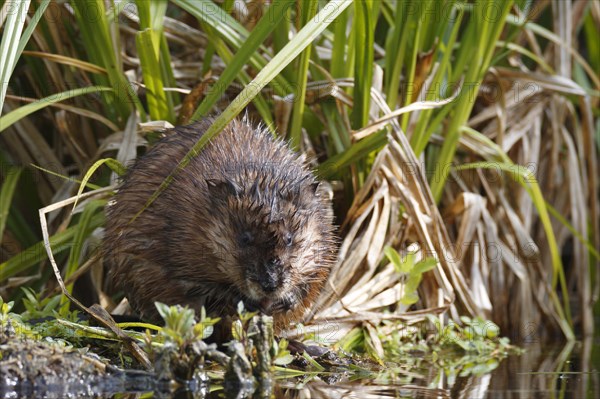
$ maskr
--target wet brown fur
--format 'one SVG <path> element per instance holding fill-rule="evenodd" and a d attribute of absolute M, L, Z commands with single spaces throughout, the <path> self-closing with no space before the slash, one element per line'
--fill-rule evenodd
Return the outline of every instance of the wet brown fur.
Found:
<path fill-rule="evenodd" d="M 335 259 L 336 249 L 330 201 L 322 195 L 315 179 L 299 157 L 265 131 L 253 128 L 245 121 L 234 121 L 179 173 L 164 192 L 132 222 L 134 217 L 177 164 L 210 125 L 211 119 L 207 119 L 194 124 L 174 129 L 131 167 L 108 210 L 105 240 L 105 256 L 113 283 L 124 291 L 132 306 L 144 319 L 159 321 L 154 302 L 188 305 L 198 310 L 203 305 L 211 316 L 227 316 L 235 314 L 238 301 L 242 300 L 249 309 L 261 310 L 274 316 L 276 329 L 280 330 L 294 320 L 300 320 L 320 292 Z"/>

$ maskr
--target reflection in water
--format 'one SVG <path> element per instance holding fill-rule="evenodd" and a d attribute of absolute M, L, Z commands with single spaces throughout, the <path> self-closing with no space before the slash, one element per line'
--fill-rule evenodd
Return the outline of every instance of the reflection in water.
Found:
<path fill-rule="evenodd" d="M 322 398 L 354 398 L 358 399 L 385 398 L 457 398 L 471 399 L 590 398 L 596 398 L 595 393 L 600 392 L 600 342 L 589 339 L 580 343 L 560 345 L 545 345 L 537 343 L 524 346 L 525 352 L 519 356 L 511 356 L 501 361 L 491 373 L 478 373 L 477 368 L 472 368 L 470 375 L 451 376 L 435 368 L 408 371 L 396 365 L 383 369 L 380 373 L 365 375 L 349 372 L 331 375 L 306 375 L 302 377 L 277 380 L 273 392 L 275 398 L 317 399 Z M 160 392 L 141 394 L 143 383 L 134 384 L 122 380 L 120 384 L 89 387 L 78 392 L 59 392 L 44 391 L 8 391 L 0 389 L 0 398 L 56 398 L 60 397 L 85 398 L 158 398 L 197 399 L 226 397 L 219 386 L 202 384 L 173 392 Z M 119 386 L 136 386 L 135 392 L 123 393 Z"/>
<path fill-rule="evenodd" d="M 307 382 L 304 386 L 298 387 L 298 381 L 282 381 L 276 389 L 276 397 L 295 398 L 355 398 L 359 399 L 382 398 L 455 398 L 473 399 L 590 398 L 596 398 L 594 393 L 600 392 L 600 376 L 598 368 L 600 364 L 600 344 L 589 339 L 581 343 L 573 343 L 562 346 L 543 345 L 538 343 L 525 346 L 525 352 L 520 356 L 511 356 L 502 361 L 493 372 L 481 375 L 459 376 L 454 380 L 440 375 L 439 370 L 431 370 L 427 373 L 416 373 L 410 383 L 404 381 L 395 383 L 377 384 L 377 381 L 361 379 L 352 380 L 351 375 L 330 385 L 318 379 Z M 449 380 L 454 382 L 450 387 Z"/>

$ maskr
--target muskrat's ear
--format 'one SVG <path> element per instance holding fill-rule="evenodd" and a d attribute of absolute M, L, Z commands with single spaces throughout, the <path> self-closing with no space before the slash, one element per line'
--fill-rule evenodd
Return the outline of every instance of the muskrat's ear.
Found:
<path fill-rule="evenodd" d="M 321 185 L 322 184 L 318 181 L 316 181 L 310 184 L 311 191 L 318 196 Z"/>
<path fill-rule="evenodd" d="M 285 196 L 282 197 L 285 199 L 291 200 L 298 197 L 302 197 L 304 195 L 308 195 L 308 199 L 314 195 L 319 196 L 320 183 L 316 181 L 313 182 L 308 182 L 295 190 L 291 190 L 287 191 Z"/>
<path fill-rule="evenodd" d="M 239 190 L 235 184 L 231 181 L 227 179 L 223 180 L 211 179 L 205 179 L 208 187 L 208 191 L 212 194 L 213 197 L 225 197 L 231 195 L 235 196 L 239 196 Z"/>
<path fill-rule="evenodd" d="M 326 199 L 330 201 L 333 199 L 333 188 L 331 184 L 329 182 L 325 181 L 322 181 L 318 182 L 312 183 L 313 189 L 314 187 L 314 192 L 317 197 L 321 197 Z"/>

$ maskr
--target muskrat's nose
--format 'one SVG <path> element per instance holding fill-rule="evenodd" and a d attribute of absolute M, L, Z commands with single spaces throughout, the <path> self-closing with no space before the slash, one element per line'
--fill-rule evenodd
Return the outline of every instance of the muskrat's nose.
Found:
<path fill-rule="evenodd" d="M 271 293 L 277 290 L 280 284 L 280 265 L 281 263 L 278 259 L 274 258 L 264 263 L 263 269 L 258 277 L 258 282 L 262 289 L 267 293 Z"/>
<path fill-rule="evenodd" d="M 261 287 L 265 292 L 270 293 L 276 291 L 278 287 L 278 282 L 276 277 L 269 276 L 269 275 L 264 278 L 260 279 L 259 283 Z"/>
<path fill-rule="evenodd" d="M 268 271 L 272 271 L 282 266 L 282 262 L 280 258 L 276 257 L 269 259 L 265 264 L 266 268 Z"/>

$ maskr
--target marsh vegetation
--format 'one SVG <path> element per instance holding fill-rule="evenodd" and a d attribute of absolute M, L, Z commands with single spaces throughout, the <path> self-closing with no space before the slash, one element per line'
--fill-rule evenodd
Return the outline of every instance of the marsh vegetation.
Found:
<path fill-rule="evenodd" d="M 432 364 L 437 372 L 423 387 L 448 395 L 457 374 L 480 375 L 493 370 L 514 344 L 553 339 L 567 342 L 593 335 L 600 291 L 600 234 L 598 152 L 600 145 L 600 3 L 593 1 L 330 0 L 240 0 L 102 1 L 0 0 L 0 177 L 0 247 L 1 347 L 9 336 L 39 340 L 46 337 L 79 351 L 91 346 L 110 367 L 156 370 L 174 360 L 186 363 L 168 370 L 194 370 L 198 364 L 208 365 L 208 377 L 219 380 L 237 355 L 237 366 L 266 364 L 257 355 L 269 352 L 270 372 L 321 383 L 331 367 L 342 367 L 344 379 L 363 376 L 407 387 Z M 244 112 L 303 153 L 318 177 L 331 183 L 341 244 L 339 259 L 319 300 L 302 321 L 258 352 L 248 336 L 258 327 L 242 308 L 235 336 L 242 346 L 229 354 L 197 346 L 212 320 L 172 308 L 161 309 L 168 326 L 116 324 L 103 311 L 118 315 L 123 294 L 109 291 L 101 254 L 105 208 L 117 189 L 118 176 L 170 126 L 218 114 L 211 128 L 180 162 L 180 168 L 233 118 Z M 334 360 L 291 355 L 286 346 L 291 340 L 302 340 L 337 350 Z M 586 392 L 593 380 L 583 379 L 580 392 Z M 599 356 L 586 345 L 585 359 Z M 590 371 L 591 363 L 582 361 L 581 371 Z"/>

